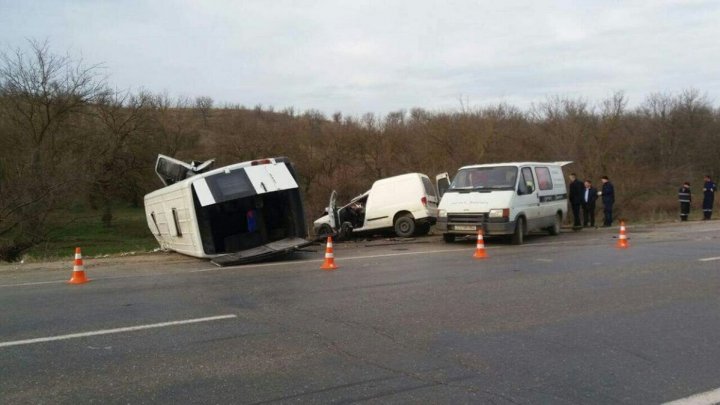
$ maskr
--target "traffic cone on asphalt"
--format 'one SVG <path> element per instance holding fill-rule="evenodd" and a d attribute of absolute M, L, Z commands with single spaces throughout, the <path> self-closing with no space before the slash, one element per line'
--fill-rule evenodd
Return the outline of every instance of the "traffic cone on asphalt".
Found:
<path fill-rule="evenodd" d="M 81 284 L 86 283 L 90 281 L 85 275 L 84 268 L 81 251 L 80 247 L 77 247 L 75 253 L 75 258 L 72 276 L 68 283 L 71 284 Z"/>
<path fill-rule="evenodd" d="M 624 249 L 629 248 L 624 221 L 620 221 L 620 232 L 616 246 L 618 248 Z"/>
<path fill-rule="evenodd" d="M 328 235 L 324 262 L 321 267 L 321 269 L 326 270 L 334 270 L 338 268 L 335 263 L 334 258 L 333 244 L 332 237 Z"/>
<path fill-rule="evenodd" d="M 474 253 L 473 257 L 477 259 L 484 259 L 488 257 L 485 248 L 483 237 L 482 230 L 478 230 L 476 249 L 475 253 Z"/>

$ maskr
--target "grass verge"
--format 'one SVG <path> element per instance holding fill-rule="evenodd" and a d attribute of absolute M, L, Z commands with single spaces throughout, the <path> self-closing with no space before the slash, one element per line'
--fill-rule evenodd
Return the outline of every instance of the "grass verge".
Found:
<path fill-rule="evenodd" d="M 53 217 L 52 222 L 59 228 L 50 234 L 50 240 L 34 247 L 25 254 L 25 261 L 45 261 L 74 257 L 74 247 L 81 247 L 83 256 L 93 257 L 131 252 L 150 252 L 159 246 L 147 226 L 143 208 L 115 208 L 113 212 L 113 219 L 112 226 L 108 227 L 103 226 L 100 211 L 76 211 L 60 213 Z"/>

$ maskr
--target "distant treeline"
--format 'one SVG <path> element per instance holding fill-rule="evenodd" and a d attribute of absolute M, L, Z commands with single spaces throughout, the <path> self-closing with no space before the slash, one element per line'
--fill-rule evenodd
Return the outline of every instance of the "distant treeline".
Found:
<path fill-rule="evenodd" d="M 299 113 L 289 109 L 278 111 L 260 106 L 250 109 L 239 106 L 214 107 L 212 98 L 178 99 L 160 93 L 113 91 L 101 74 L 102 68 L 51 53 L 46 43 L 31 42 L 28 52 L 3 53 L 0 59 L 0 260 L 16 260 L 31 246 L 53 237 L 55 230 L 73 219 L 71 207 L 87 207 L 97 211 L 98 219 L 112 227 L 112 205 L 120 202 L 141 206 L 143 195 L 161 186 L 153 168 L 158 153 L 186 160 L 216 158 L 219 165 L 266 157 L 287 156 L 293 161 L 300 176 L 309 223 L 321 214 L 332 189 L 338 190 L 342 201 L 366 190 L 375 179 L 417 170 L 431 176 L 446 171 L 452 173 L 465 164 L 508 161 L 575 161 L 567 170 L 598 183 L 601 175 L 608 175 L 616 186 L 618 215 L 629 219 L 640 220 L 664 217 L 677 211 L 676 189 L 687 179 L 698 189 L 704 174 L 720 174 L 720 111 L 696 89 L 674 94 L 650 94 L 639 107 L 629 108 L 622 92 L 594 104 L 581 99 L 551 98 L 526 110 L 503 104 L 478 108 L 462 107 L 455 111 L 429 111 L 418 108 L 380 116 L 345 117 L 339 112 L 329 117 L 314 111 Z"/>

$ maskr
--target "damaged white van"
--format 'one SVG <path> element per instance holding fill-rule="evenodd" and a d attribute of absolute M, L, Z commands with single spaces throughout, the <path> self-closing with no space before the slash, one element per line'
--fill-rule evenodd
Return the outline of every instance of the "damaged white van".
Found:
<path fill-rule="evenodd" d="M 337 208 L 335 190 L 331 195 L 328 211 L 326 215 L 314 221 L 314 230 L 316 235 L 337 234 L 340 239 L 345 239 L 354 234 L 366 233 L 370 231 L 392 230 L 397 235 L 401 237 L 408 237 L 414 235 L 426 235 L 436 221 L 438 197 L 431 180 L 423 173 L 408 173 L 375 181 L 369 190 L 353 199 L 343 207 Z"/>
<path fill-rule="evenodd" d="M 307 233 L 303 206 L 294 168 L 288 159 L 283 157 L 244 162 L 211 170 L 212 160 L 198 165 L 197 161 L 190 164 L 159 154 L 155 170 L 166 187 L 147 194 L 144 199 L 147 223 L 161 247 L 198 258 L 209 258 L 217 265 L 239 264 L 264 259 L 291 251 L 310 244 L 306 239 Z"/>
<path fill-rule="evenodd" d="M 437 227 L 446 242 L 451 242 L 459 235 L 475 235 L 482 228 L 484 235 L 510 235 L 513 244 L 522 244 L 526 235 L 534 230 L 546 230 L 552 235 L 559 235 L 561 222 L 567 213 L 567 192 L 562 167 L 572 162 L 513 162 L 465 166 L 459 169 L 450 185 L 446 174 L 438 176 L 438 189 L 445 190 L 439 205 Z"/>

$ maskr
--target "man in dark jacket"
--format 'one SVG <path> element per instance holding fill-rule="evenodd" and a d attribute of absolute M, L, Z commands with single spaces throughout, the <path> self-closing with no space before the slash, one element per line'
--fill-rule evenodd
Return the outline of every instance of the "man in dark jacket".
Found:
<path fill-rule="evenodd" d="M 572 173 L 569 177 L 571 181 L 568 188 L 569 194 L 569 201 L 571 205 L 573 216 L 573 228 L 577 229 L 581 227 L 580 214 L 580 209 L 583 202 L 584 186 L 582 182 L 576 178 L 576 174 Z"/>
<path fill-rule="evenodd" d="M 584 228 L 589 226 L 595 227 L 595 209 L 597 197 L 597 191 L 589 180 L 584 181 L 584 189 L 582 197 L 583 223 Z"/>
<path fill-rule="evenodd" d="M 705 181 L 703 187 L 704 198 L 703 199 L 703 220 L 710 220 L 712 215 L 714 200 L 714 195 L 717 190 L 717 186 L 711 179 L 710 175 L 706 175 L 704 178 Z"/>
<path fill-rule="evenodd" d="M 680 205 L 680 215 L 681 221 L 687 221 L 689 216 L 691 199 L 690 182 L 685 182 L 679 190 L 678 193 L 678 198 Z"/>
<path fill-rule="evenodd" d="M 603 226 L 607 227 L 611 226 L 613 221 L 612 217 L 613 205 L 615 201 L 614 191 L 614 187 L 607 176 L 602 176 L 601 180 L 603 184 L 600 194 L 602 196 L 602 200 L 604 208 L 604 219 Z"/>

